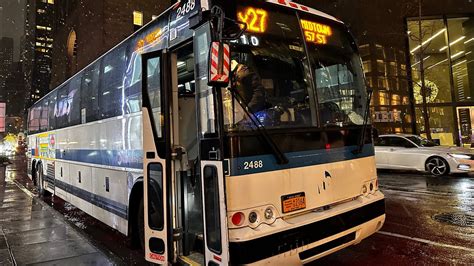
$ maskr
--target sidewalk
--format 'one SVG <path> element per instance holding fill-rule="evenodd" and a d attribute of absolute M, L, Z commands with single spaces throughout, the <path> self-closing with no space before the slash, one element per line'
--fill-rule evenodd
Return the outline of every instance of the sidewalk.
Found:
<path fill-rule="evenodd" d="M 14 180 L 15 173 L 7 168 L 7 177 L 5 182 L 0 181 L 0 265 L 111 265 L 115 264 L 111 258 L 99 250 L 76 229 L 72 226 L 56 211 L 36 197 L 19 183 Z"/>

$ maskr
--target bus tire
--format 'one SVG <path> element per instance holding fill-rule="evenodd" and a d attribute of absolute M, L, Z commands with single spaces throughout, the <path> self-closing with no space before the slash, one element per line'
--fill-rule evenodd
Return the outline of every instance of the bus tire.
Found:
<path fill-rule="evenodd" d="M 44 180 L 42 164 L 38 164 L 36 173 L 37 185 L 38 194 L 41 196 L 46 196 L 50 194 L 45 188 L 44 190 Z"/>
<path fill-rule="evenodd" d="M 138 205 L 137 215 L 136 219 L 137 223 L 136 222 L 137 228 L 137 230 L 136 230 L 139 243 L 139 247 L 140 246 L 142 250 L 145 250 L 145 232 L 144 213 L 144 201 L 142 196 L 141 199 Z"/>
<path fill-rule="evenodd" d="M 144 208 L 140 205 L 143 200 L 143 182 L 139 180 L 135 184 L 132 189 L 130 196 L 129 203 L 129 234 L 130 246 L 134 249 L 138 249 L 142 248 L 143 244 L 141 243 L 140 232 L 138 222 L 139 224 L 139 213 L 141 208 Z M 143 212 L 141 215 L 143 216 Z"/>
<path fill-rule="evenodd" d="M 37 186 L 36 170 L 36 162 L 34 159 L 31 164 L 31 176 L 33 183 L 34 186 Z"/>

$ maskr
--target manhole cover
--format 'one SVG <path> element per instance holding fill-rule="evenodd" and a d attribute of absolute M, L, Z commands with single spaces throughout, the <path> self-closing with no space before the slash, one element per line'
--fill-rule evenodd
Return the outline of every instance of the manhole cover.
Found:
<path fill-rule="evenodd" d="M 470 215 L 462 213 L 441 213 L 443 214 L 438 214 L 433 217 L 436 221 L 453 225 L 461 226 L 465 227 L 474 226 L 474 215 Z"/>

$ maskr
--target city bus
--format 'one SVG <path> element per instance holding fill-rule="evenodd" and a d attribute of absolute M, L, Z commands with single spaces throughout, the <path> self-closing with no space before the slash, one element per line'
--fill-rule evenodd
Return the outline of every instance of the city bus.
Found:
<path fill-rule="evenodd" d="M 144 250 L 146 261 L 158 264 L 222 265 L 233 264 L 304 264 L 360 242 L 381 228 L 385 220 L 384 196 L 378 189 L 371 130 L 368 114 L 371 93 L 366 87 L 363 69 L 355 41 L 345 24 L 333 17 L 312 8 L 284 0 L 249 1 L 188 0 L 179 2 L 60 85 L 33 105 L 28 111 L 28 173 L 41 193 L 52 193 L 129 237 L 133 245 Z"/>

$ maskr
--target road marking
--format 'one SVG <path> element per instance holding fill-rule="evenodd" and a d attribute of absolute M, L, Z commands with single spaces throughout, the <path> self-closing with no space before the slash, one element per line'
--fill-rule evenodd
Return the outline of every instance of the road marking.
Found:
<path fill-rule="evenodd" d="M 383 231 L 379 231 L 376 233 L 380 234 L 410 240 L 422 243 L 440 247 L 456 249 L 474 253 L 474 249 L 469 248 L 460 246 L 458 246 L 447 244 L 436 242 L 430 240 L 414 237 L 407 236 L 399 234 Z"/>
<path fill-rule="evenodd" d="M 464 198 L 471 199 L 472 197 L 464 195 L 466 193 L 459 193 L 451 192 L 453 193 L 441 192 L 430 191 L 418 190 L 410 190 L 384 186 L 379 186 L 380 190 L 382 191 L 397 192 L 413 194 L 426 195 L 430 195 L 446 197 L 452 197 L 454 196 L 458 198 Z"/>

